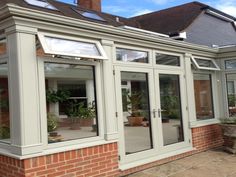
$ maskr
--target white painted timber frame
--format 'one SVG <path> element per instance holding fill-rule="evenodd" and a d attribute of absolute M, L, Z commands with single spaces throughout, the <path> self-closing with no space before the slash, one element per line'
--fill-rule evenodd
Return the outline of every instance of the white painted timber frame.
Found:
<path fill-rule="evenodd" d="M 217 63 L 216 63 L 214 59 L 209 58 L 199 57 L 193 56 L 191 59 L 195 67 L 200 70 L 206 70 L 219 71 L 220 69 L 220 68 Z M 198 59 L 203 60 L 209 61 L 216 67 L 204 67 L 200 66 L 196 60 Z"/>
<path fill-rule="evenodd" d="M 138 47 L 134 45 L 130 46 L 120 44 L 116 44 L 113 51 L 113 56 L 115 79 L 116 97 L 118 117 L 119 147 L 120 161 L 120 165 L 121 169 L 127 169 L 135 166 L 144 164 L 155 156 L 154 159 L 158 160 L 162 155 L 167 157 L 171 154 L 178 154 L 178 152 L 183 151 L 187 149 L 192 149 L 191 140 L 191 132 L 188 125 L 189 123 L 189 109 L 187 109 L 188 98 L 185 74 L 186 71 L 191 72 L 191 67 L 190 56 L 189 59 L 189 66 L 190 70 L 186 70 L 185 65 L 185 55 L 178 52 L 178 53 L 159 50 L 150 50 L 152 49 Z M 123 119 L 121 89 L 122 88 L 120 75 L 121 71 L 130 72 L 146 73 L 148 77 L 150 104 L 150 117 L 152 121 L 151 127 L 152 135 L 153 148 L 148 150 L 143 151 L 127 155 L 125 155 L 125 151 L 124 128 Z M 157 110 L 160 108 L 160 102 L 158 94 L 160 93 L 159 88 L 159 74 L 169 74 L 178 75 L 180 80 L 180 84 L 181 96 L 183 122 L 184 136 L 184 141 L 175 144 L 164 146 L 163 141 L 162 129 L 161 118 L 159 117 L 154 118 L 153 111 L 154 109 Z M 147 51 L 148 53 L 148 63 L 125 62 L 116 60 L 116 48 L 121 48 L 134 50 Z M 180 61 L 180 66 L 170 66 L 160 65 L 156 64 L 155 56 L 157 52 L 158 53 L 169 55 L 178 56 Z M 188 91 L 192 93 L 192 91 Z"/>
<path fill-rule="evenodd" d="M 64 148 L 64 150 L 71 146 L 75 146 L 82 145 L 87 143 L 88 144 L 92 142 L 95 143 L 95 142 L 99 143 L 100 141 L 104 140 L 104 118 L 102 92 L 102 86 L 100 81 L 101 79 L 101 63 L 99 62 L 82 61 L 76 60 L 68 60 L 57 58 L 45 58 L 39 57 L 37 61 L 38 61 L 39 78 L 40 96 L 41 119 L 43 128 L 42 129 L 44 149 L 56 149 L 60 148 L 60 149 Z M 51 63 L 79 65 L 91 66 L 95 67 L 95 79 L 94 77 L 96 84 L 96 98 L 97 114 L 98 124 L 99 136 L 87 138 L 78 139 L 67 141 L 49 144 L 48 145 L 47 124 L 47 118 L 46 120 L 47 114 L 46 110 L 45 85 L 44 63 Z"/>
<path fill-rule="evenodd" d="M 69 36 L 54 34 L 56 33 L 37 33 L 38 37 L 43 49 L 46 54 L 58 55 L 65 56 L 69 56 L 77 58 L 97 59 L 102 60 L 108 59 L 104 50 L 100 42 L 95 40 L 91 40 L 78 38 Z M 68 53 L 61 51 L 62 52 L 56 51 L 51 50 L 46 41 L 45 37 L 48 37 L 58 39 L 66 40 L 75 42 L 79 42 L 91 44 L 95 45 L 100 55 L 95 55 L 97 56 L 91 55 L 85 55 L 72 53 Z"/>
<path fill-rule="evenodd" d="M 230 117 L 229 114 L 228 97 L 227 82 L 227 80 L 226 75 L 229 74 L 236 74 L 236 70 L 234 69 L 227 69 L 226 66 L 226 61 L 232 60 L 236 60 L 236 56 L 235 58 L 233 57 L 227 57 L 222 59 L 220 64 L 221 64 L 222 69 L 221 78 L 222 83 L 226 83 L 222 85 L 222 91 L 223 99 L 223 103 L 222 107 L 224 108 L 222 113 L 221 117 Z"/>
<path fill-rule="evenodd" d="M 210 119 L 202 120 L 198 120 L 196 116 L 195 98 L 195 95 L 193 95 L 194 101 L 192 104 L 193 106 L 193 110 L 192 115 L 193 119 L 190 122 L 190 127 L 198 127 L 213 124 L 219 123 L 220 113 L 220 103 L 219 103 L 221 99 L 221 93 L 219 89 L 219 83 L 217 71 L 216 71 L 198 70 L 196 71 L 192 71 L 193 74 L 209 74 L 211 77 L 211 83 L 212 89 L 211 87 L 212 95 L 212 100 L 214 113 L 214 117 Z M 192 82 L 193 83 L 193 87 L 194 85 L 194 78 Z M 194 87 L 193 89 L 194 92 Z"/>

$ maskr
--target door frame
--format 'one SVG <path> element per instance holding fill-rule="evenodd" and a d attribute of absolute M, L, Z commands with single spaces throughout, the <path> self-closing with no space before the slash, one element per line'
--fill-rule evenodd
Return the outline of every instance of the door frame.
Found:
<path fill-rule="evenodd" d="M 191 130 L 189 129 L 188 120 L 188 115 L 187 96 L 186 87 L 185 76 L 184 72 L 180 70 L 175 70 L 155 69 L 154 72 L 155 88 L 156 92 L 155 92 L 157 96 L 155 97 L 157 105 L 157 109 L 160 110 L 161 110 L 160 92 L 159 75 L 161 74 L 172 75 L 178 75 L 179 77 L 180 97 L 181 101 L 182 117 L 182 123 L 184 135 L 184 141 L 173 144 L 168 145 L 164 146 L 163 138 L 162 121 L 161 114 L 160 112 L 160 117 L 157 118 L 159 119 L 158 124 L 159 129 L 158 133 L 161 138 L 161 143 L 158 144 L 160 144 L 159 151 L 161 154 L 187 147 L 189 147 L 189 146 L 191 142 L 190 140 L 191 134 L 190 135 Z"/>
<path fill-rule="evenodd" d="M 153 158 L 155 156 L 162 156 L 167 153 L 181 150 L 181 149 L 193 147 L 190 140 L 191 134 L 191 129 L 189 129 L 188 122 L 187 98 L 185 81 L 184 72 L 179 70 L 174 71 L 174 70 L 161 69 L 153 68 L 148 68 L 129 66 L 121 66 L 117 65 L 119 66 L 114 66 L 115 78 L 115 90 L 117 107 L 117 111 L 119 142 L 119 147 L 120 165 L 125 165 L 136 162 L 141 160 L 145 160 L 149 158 Z M 151 131 L 152 135 L 151 134 L 153 148 L 152 149 L 139 152 L 127 155 L 125 153 L 125 145 L 124 130 L 123 117 L 122 98 L 121 87 L 122 89 L 121 80 L 121 72 L 132 72 L 147 73 L 148 75 L 149 104 L 150 106 Z M 163 146 L 162 125 L 161 119 L 158 115 L 158 113 L 153 111 L 155 110 L 157 111 L 160 107 L 159 84 L 159 74 L 170 74 L 179 75 L 180 81 L 180 90 L 182 109 L 183 122 L 184 138 L 184 142 L 177 143 L 171 145 Z M 155 118 L 153 117 L 155 113 Z"/>

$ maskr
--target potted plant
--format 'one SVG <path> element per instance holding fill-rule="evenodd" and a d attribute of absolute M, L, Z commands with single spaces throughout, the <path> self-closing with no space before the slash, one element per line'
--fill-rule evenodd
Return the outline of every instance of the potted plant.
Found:
<path fill-rule="evenodd" d="M 142 126 L 143 121 L 144 117 L 142 114 L 141 107 L 143 96 L 142 92 L 133 92 L 129 94 L 128 90 L 125 94 L 127 99 L 127 109 L 130 116 L 127 117 L 128 121 L 130 126 Z"/>
<path fill-rule="evenodd" d="M 225 118 L 221 119 L 221 126 L 224 139 L 224 144 L 225 150 L 231 153 L 236 154 L 236 117 L 233 117 L 229 118 Z"/>
<path fill-rule="evenodd" d="M 72 130 L 76 130 L 81 129 L 81 126 L 92 126 L 93 124 L 93 120 L 95 116 L 95 112 L 94 105 L 91 103 L 89 103 L 86 107 L 85 103 L 77 102 L 77 100 L 71 100 L 68 104 L 66 112 L 66 114 L 71 120 L 71 128 Z"/>
<path fill-rule="evenodd" d="M 55 136 L 58 134 L 54 131 L 57 129 L 58 123 L 58 118 L 55 114 L 51 113 L 48 113 L 47 116 L 47 124 L 48 132 L 50 136 Z"/>

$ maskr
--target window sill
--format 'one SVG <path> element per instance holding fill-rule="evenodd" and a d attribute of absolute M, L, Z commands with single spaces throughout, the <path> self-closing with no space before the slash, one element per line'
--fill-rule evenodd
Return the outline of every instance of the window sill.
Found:
<path fill-rule="evenodd" d="M 0 146 L 0 153 L 1 155 L 10 157 L 21 160 L 42 156 L 50 155 L 53 154 L 63 152 L 75 150 L 92 147 L 95 146 L 103 145 L 112 143 L 117 142 L 117 140 L 109 141 L 101 140 L 97 140 L 99 141 L 95 141 L 87 143 L 80 144 L 74 145 L 70 145 L 62 147 L 56 147 L 48 149 L 46 149 L 39 153 L 30 154 L 30 155 L 21 156 L 14 154 L 10 152 L 11 147 L 10 145 L 4 146 Z"/>
<path fill-rule="evenodd" d="M 190 128 L 195 128 L 214 124 L 218 124 L 221 122 L 219 120 L 214 118 L 215 119 L 202 120 L 190 122 Z"/>

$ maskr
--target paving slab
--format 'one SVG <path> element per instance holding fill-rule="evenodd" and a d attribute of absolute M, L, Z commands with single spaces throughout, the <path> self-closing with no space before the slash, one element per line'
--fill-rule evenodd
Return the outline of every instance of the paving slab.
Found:
<path fill-rule="evenodd" d="M 220 149 L 216 149 L 218 150 L 211 150 L 193 155 L 192 156 L 181 159 L 168 163 L 161 165 L 133 174 L 132 174 L 127 177 L 236 177 L 236 155 L 230 154 L 227 153 Z"/>

